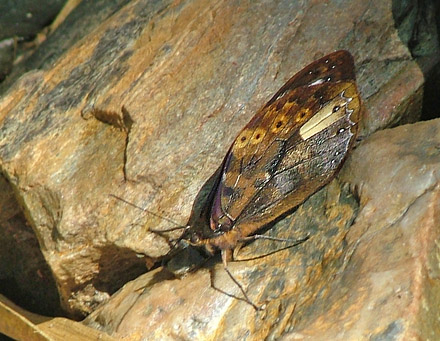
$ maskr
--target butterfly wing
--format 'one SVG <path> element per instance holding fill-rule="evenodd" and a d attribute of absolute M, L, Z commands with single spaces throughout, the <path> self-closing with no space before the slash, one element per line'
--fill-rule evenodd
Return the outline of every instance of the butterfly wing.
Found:
<path fill-rule="evenodd" d="M 314 62 L 292 77 L 253 118 L 240 133 L 234 142 L 225 158 L 221 177 L 214 196 L 211 213 L 211 229 L 216 233 L 223 233 L 234 229 L 239 230 L 241 236 L 247 236 L 280 215 L 302 203 L 305 199 L 331 180 L 341 165 L 356 136 L 360 112 L 360 101 L 355 82 L 353 57 L 346 51 L 338 51 Z"/>

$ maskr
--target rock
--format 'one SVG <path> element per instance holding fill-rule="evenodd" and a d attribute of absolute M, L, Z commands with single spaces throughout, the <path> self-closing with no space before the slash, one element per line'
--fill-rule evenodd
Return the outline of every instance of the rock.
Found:
<path fill-rule="evenodd" d="M 246 289 L 251 299 L 265 306 L 264 311 L 256 311 L 247 303 L 229 296 L 225 293 L 242 297 L 238 287 L 230 280 L 219 262 L 213 262 L 181 279 L 174 278 L 164 269 L 157 269 L 127 284 L 104 305 L 91 314 L 84 322 L 117 338 L 153 339 L 242 339 L 259 340 L 268 338 L 328 340 L 358 340 L 368 338 L 434 339 L 438 336 L 436 316 L 439 312 L 437 298 L 440 290 L 438 278 L 440 271 L 437 260 L 439 231 L 438 226 L 440 203 L 439 169 L 440 159 L 440 119 L 379 131 L 367 139 L 354 151 L 340 177 L 342 181 L 351 183 L 356 189 L 360 205 L 335 181 L 312 197 L 293 214 L 273 227 L 270 232 L 289 238 L 310 233 L 310 239 L 299 245 L 255 260 L 230 263 L 229 267 L 236 278 Z M 246 258 L 277 247 L 274 243 L 268 248 L 265 240 L 266 247 L 256 242 L 246 247 Z"/>
<path fill-rule="evenodd" d="M 55 17 L 62 7 L 65 1 L 59 0 L 42 1 L 37 3 L 33 1 L 25 0 L 20 0 L 12 2 L 3 2 L 0 6 L 0 41 L 7 38 L 18 37 L 28 38 L 34 36 Z"/>
<path fill-rule="evenodd" d="M 2 41 L 0 41 L 0 83 L 5 78 L 7 74 L 11 71 L 13 63 L 14 55 L 14 39 L 10 38 L 12 39 L 6 39 Z"/>
<path fill-rule="evenodd" d="M 420 114 L 423 74 L 394 27 L 391 1 L 367 4 L 361 1 L 323 2 L 268 2 L 257 5 L 195 1 L 183 3 L 139 0 L 113 6 L 111 12 L 88 11 L 86 17 L 78 15 L 84 8 L 79 5 L 66 20 L 81 18 L 87 25 L 76 25 L 85 38 L 78 40 L 73 30 L 66 33 L 74 44 L 51 65 L 44 49 L 36 52 L 45 56 L 47 70 L 29 71 L 5 93 L 0 102 L 0 168 L 25 217 L 38 239 L 42 253 L 54 276 L 64 309 L 72 316 L 81 317 L 93 311 L 127 281 L 134 279 L 169 251 L 167 239 L 149 231 L 171 228 L 169 222 L 136 209 L 108 195 L 114 194 L 183 225 L 188 221 L 196 197 L 218 167 L 233 139 L 259 108 L 297 71 L 318 57 L 340 48 L 349 49 L 356 59 L 358 83 L 367 111 L 362 123 L 364 137 L 374 131 L 403 122 L 414 122 Z M 315 299 L 326 280 L 318 281 L 323 272 L 323 262 L 335 271 L 340 271 L 336 264 L 346 252 L 342 242 L 357 212 L 356 202 L 345 187 L 336 183 L 319 193 L 295 214 L 309 222 L 303 227 L 293 228 L 293 238 L 302 238 L 310 229 L 319 237 L 273 256 L 251 264 L 231 263 L 231 269 L 256 301 L 267 304 L 266 323 L 253 327 L 257 333 L 279 335 L 300 324 L 291 322 L 289 314 L 297 315 L 295 306 Z M 149 291 L 166 292 L 166 286 L 185 285 L 175 297 L 196 297 L 202 306 L 216 308 L 202 319 L 185 322 L 217 330 L 216 322 L 206 322 L 211 314 L 228 328 L 238 313 L 248 319 L 255 316 L 252 308 L 225 295 L 214 295 L 209 287 L 208 270 L 199 270 L 181 280 L 163 281 L 171 276 L 158 270 L 137 279 Z M 217 287 L 241 295 L 218 264 L 214 269 Z M 284 270 L 278 268 L 279 261 L 288 262 L 298 274 L 279 287 L 274 279 L 280 276 L 284 282 Z M 276 332 L 270 327 L 280 310 L 286 312 Z M 51 46 L 63 38 L 54 34 L 44 46 Z M 242 254 L 251 254 L 258 244 L 253 242 Z M 332 235 L 327 236 L 323 228 L 333 223 Z M 280 223 L 280 231 L 292 222 L 292 217 Z M 305 295 L 293 290 L 291 286 L 307 288 Z M 230 309 L 235 312 L 226 320 L 221 314 Z M 247 327 L 240 325 L 238 333 L 247 333 Z M 169 234 L 170 239 L 179 237 L 177 231 Z M 263 281 L 262 274 L 276 272 Z M 136 292 L 129 298 L 134 301 L 140 294 Z M 127 325 L 121 314 L 116 319 Z M 285 290 L 295 292 L 283 298 Z M 308 288 L 310 277 L 317 280 Z M 156 300 L 173 299 L 170 295 Z M 306 268 L 312 272 L 303 277 Z M 108 325 L 116 334 L 117 327 Z M 199 335 L 210 335 L 206 330 Z"/>
<path fill-rule="evenodd" d="M 51 313 L 60 316 L 62 312 L 59 305 L 59 295 L 49 267 L 41 252 L 37 237 L 27 222 L 15 199 L 10 186 L 1 175 L 0 177 L 0 220 L 1 224 L 0 243 L 0 290 L 17 304 L 28 307 L 28 309 L 41 314 L 46 314 Z"/>
<path fill-rule="evenodd" d="M 26 0 L 12 1 L 14 2 L 6 1 L 0 2 L 0 83 L 9 74 L 13 66 L 14 58 L 21 59 L 25 54 L 29 55 L 29 51 L 30 47 L 36 45 L 40 39 L 35 39 L 35 43 L 28 43 L 28 41 L 35 38 L 43 29 L 49 23 L 50 23 L 60 10 L 65 1 L 61 0 L 40 1 L 38 2 Z"/>

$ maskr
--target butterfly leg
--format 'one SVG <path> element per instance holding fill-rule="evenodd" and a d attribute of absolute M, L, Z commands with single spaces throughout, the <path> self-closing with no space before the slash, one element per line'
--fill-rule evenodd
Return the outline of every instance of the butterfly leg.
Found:
<path fill-rule="evenodd" d="M 263 255 L 259 255 L 251 258 L 243 259 L 238 259 L 238 255 L 234 250 L 234 259 L 242 261 L 259 259 L 281 251 L 284 250 L 294 247 L 306 241 L 310 238 L 310 235 L 306 235 L 304 238 L 298 239 L 282 238 L 274 237 L 263 235 L 251 235 L 253 236 L 249 236 L 241 238 L 239 242 L 242 243 L 252 241 L 259 239 L 264 239 L 274 241 L 284 242 L 288 242 L 291 244 L 286 246 L 285 246 L 273 251 Z"/>
<path fill-rule="evenodd" d="M 259 239 L 263 239 L 275 241 L 287 242 L 291 242 L 294 244 L 290 246 L 295 246 L 304 242 L 310 238 L 310 235 L 308 235 L 303 238 L 296 240 L 288 238 L 282 238 L 274 237 L 263 235 L 252 235 L 240 239 L 240 242 L 246 242 L 255 240 Z"/>
<path fill-rule="evenodd" d="M 243 242 L 237 242 L 237 244 L 233 251 L 232 259 L 235 260 L 239 259 L 238 258 L 238 255 L 241 249 L 244 244 Z"/>
<path fill-rule="evenodd" d="M 262 310 L 262 307 L 260 307 L 253 303 L 248 296 L 245 291 L 241 284 L 238 282 L 229 270 L 227 266 L 227 262 L 232 259 L 232 252 L 230 249 L 226 249 L 221 251 L 223 265 L 225 270 L 228 275 L 237 286 L 238 286 L 242 293 L 244 297 L 245 302 L 246 302 L 252 306 L 256 311 Z"/>

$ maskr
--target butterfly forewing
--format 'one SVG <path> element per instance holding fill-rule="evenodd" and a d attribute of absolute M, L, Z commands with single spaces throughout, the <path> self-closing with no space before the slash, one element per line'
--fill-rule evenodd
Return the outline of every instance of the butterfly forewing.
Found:
<path fill-rule="evenodd" d="M 215 191 L 211 214 L 211 228 L 215 231 L 223 233 L 233 229 L 237 230 L 242 237 L 247 236 L 285 212 L 297 206 L 331 179 L 341 165 L 356 135 L 360 111 L 360 102 L 354 76 L 354 64 L 351 55 L 345 51 L 338 51 L 311 64 L 291 78 L 254 117 L 237 137 L 226 156 L 220 181 Z"/>
<path fill-rule="evenodd" d="M 235 222 L 235 226 L 241 229 L 253 228 L 259 224 L 270 221 L 290 209 L 298 205 L 331 179 L 340 166 L 353 140 L 354 133 L 351 129 L 353 122 L 345 121 L 344 116 L 334 122 L 326 129 L 320 131 L 304 140 L 295 138 L 288 142 L 288 147 L 278 166 L 277 170 L 267 183 L 248 203 Z M 340 110 L 345 111 L 344 106 Z"/>
<path fill-rule="evenodd" d="M 353 57 L 351 55 L 348 51 L 340 50 L 342 51 L 337 51 L 318 60 L 307 66 L 292 77 L 269 101 L 266 105 L 267 106 L 282 97 L 293 89 L 306 85 L 306 86 L 316 84 L 327 81 L 336 82 L 346 80 L 350 81 L 355 79 L 355 74 Z"/>

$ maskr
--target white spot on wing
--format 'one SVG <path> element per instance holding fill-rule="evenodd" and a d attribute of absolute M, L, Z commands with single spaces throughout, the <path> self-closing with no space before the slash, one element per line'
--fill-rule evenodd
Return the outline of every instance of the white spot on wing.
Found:
<path fill-rule="evenodd" d="M 286 93 L 289 91 L 287 90 L 285 91 L 284 91 L 277 96 L 275 100 L 277 100 L 281 98 L 286 95 Z"/>
<path fill-rule="evenodd" d="M 323 83 L 326 81 L 323 79 L 319 79 L 309 84 L 309 87 L 312 86 L 318 85 Z"/>

